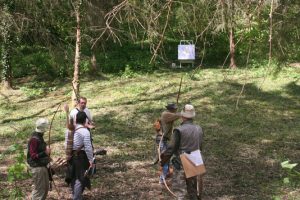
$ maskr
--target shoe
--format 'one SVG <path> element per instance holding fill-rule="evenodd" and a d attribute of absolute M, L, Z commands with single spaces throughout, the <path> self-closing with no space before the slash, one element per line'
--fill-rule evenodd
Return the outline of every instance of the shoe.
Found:
<path fill-rule="evenodd" d="M 161 178 L 159 181 L 159 184 L 164 184 L 163 180 Z"/>

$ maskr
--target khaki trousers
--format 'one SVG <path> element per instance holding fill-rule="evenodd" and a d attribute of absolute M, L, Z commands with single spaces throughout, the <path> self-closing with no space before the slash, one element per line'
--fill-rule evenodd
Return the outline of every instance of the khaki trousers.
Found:
<path fill-rule="evenodd" d="M 201 199 L 202 187 L 202 177 L 200 176 L 195 176 L 190 178 L 186 178 L 185 175 L 184 170 L 178 170 L 175 168 L 173 173 L 172 180 L 172 187 L 173 191 L 176 195 L 177 196 L 177 200 L 187 200 L 185 199 L 193 200 L 197 200 Z M 197 178 L 198 180 L 199 185 L 197 185 Z M 199 196 L 198 193 L 197 188 L 199 191 Z"/>
<path fill-rule="evenodd" d="M 45 200 L 47 196 L 49 188 L 49 178 L 48 171 L 46 167 L 35 167 L 31 168 L 33 183 L 32 200 Z"/>

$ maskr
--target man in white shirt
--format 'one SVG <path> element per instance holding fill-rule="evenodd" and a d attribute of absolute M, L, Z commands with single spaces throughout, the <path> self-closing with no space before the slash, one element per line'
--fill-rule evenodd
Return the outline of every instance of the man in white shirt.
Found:
<path fill-rule="evenodd" d="M 94 124 L 93 119 L 91 113 L 87 107 L 86 108 L 87 102 L 87 98 L 83 97 L 80 97 L 80 98 L 77 105 L 74 109 L 71 110 L 69 117 L 70 121 L 73 122 L 74 126 L 76 123 L 76 116 L 79 111 L 82 111 L 86 113 L 87 119 L 85 125 L 86 127 L 90 129 L 95 127 Z"/>

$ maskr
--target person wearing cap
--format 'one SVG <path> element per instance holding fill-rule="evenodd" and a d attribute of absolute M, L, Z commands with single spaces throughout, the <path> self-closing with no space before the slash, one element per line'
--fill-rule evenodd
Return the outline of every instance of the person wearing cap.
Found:
<path fill-rule="evenodd" d="M 36 128 L 31 137 L 28 143 L 27 159 L 27 163 L 28 163 L 31 169 L 33 182 L 32 200 L 42 200 L 46 199 L 48 193 L 49 187 L 49 179 L 48 170 L 47 166 L 50 161 L 50 157 L 49 157 L 51 150 L 47 145 L 43 138 L 44 133 L 47 131 L 49 124 L 47 119 L 41 118 L 36 121 Z"/>
<path fill-rule="evenodd" d="M 190 104 L 186 104 L 181 112 L 181 117 L 182 121 L 181 125 L 174 129 L 172 136 L 171 141 L 166 151 L 163 152 L 161 156 L 161 166 L 162 166 L 169 161 L 173 154 L 174 155 L 171 161 L 173 165 L 174 169 L 172 180 L 172 188 L 178 199 L 201 199 L 202 185 L 202 178 L 199 178 L 199 195 L 197 189 L 197 180 L 198 176 L 187 178 L 185 176 L 184 170 L 183 170 L 180 158 L 180 154 L 185 153 L 189 154 L 194 151 L 202 150 L 203 132 L 201 127 L 193 123 L 193 119 L 196 115 L 194 107 Z"/>
<path fill-rule="evenodd" d="M 167 149 L 168 143 L 168 142 L 170 139 L 172 134 L 174 122 L 179 119 L 181 115 L 180 113 L 176 113 L 177 109 L 177 105 L 174 103 L 168 103 L 166 107 L 167 111 L 166 109 L 161 115 L 161 119 L 160 117 L 161 122 L 162 134 L 163 132 L 162 138 L 160 143 L 160 150 L 161 152 Z M 160 176 L 159 183 L 162 184 L 164 179 L 167 177 L 169 170 L 169 163 L 166 163 L 162 168 L 162 172 Z"/>

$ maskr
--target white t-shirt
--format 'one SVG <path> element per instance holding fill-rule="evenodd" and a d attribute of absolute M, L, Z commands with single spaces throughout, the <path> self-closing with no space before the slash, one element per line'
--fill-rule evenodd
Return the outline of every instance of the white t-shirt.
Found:
<path fill-rule="evenodd" d="M 72 109 L 69 115 L 69 119 L 71 120 L 72 119 L 75 126 L 76 124 L 76 116 L 79 111 L 79 109 L 77 108 L 73 108 L 75 109 Z M 85 112 L 87 116 L 87 120 L 86 123 L 91 122 L 92 122 L 92 116 L 88 108 L 85 108 L 83 111 Z"/>

